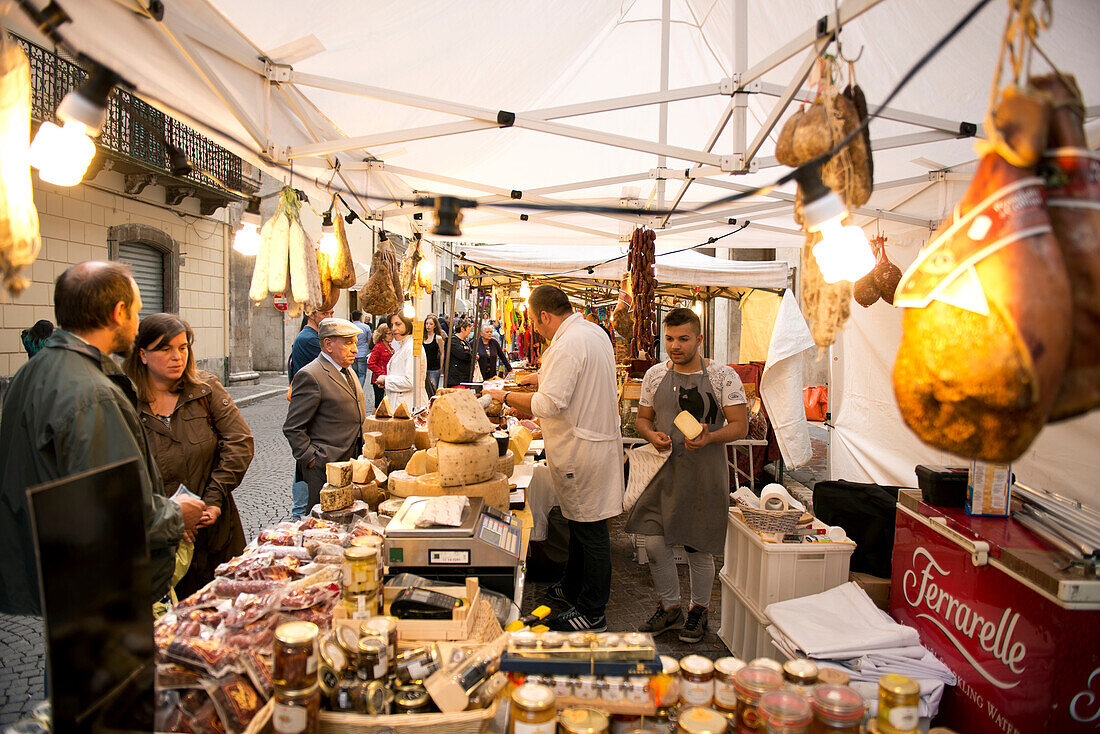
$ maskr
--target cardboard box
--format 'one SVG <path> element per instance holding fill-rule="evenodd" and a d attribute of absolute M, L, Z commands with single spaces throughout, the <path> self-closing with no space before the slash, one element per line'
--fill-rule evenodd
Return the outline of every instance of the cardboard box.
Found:
<path fill-rule="evenodd" d="M 852 572 L 849 579 L 855 582 L 865 591 L 878 608 L 889 612 L 889 604 L 891 584 L 891 579 L 883 578 L 860 572 Z"/>

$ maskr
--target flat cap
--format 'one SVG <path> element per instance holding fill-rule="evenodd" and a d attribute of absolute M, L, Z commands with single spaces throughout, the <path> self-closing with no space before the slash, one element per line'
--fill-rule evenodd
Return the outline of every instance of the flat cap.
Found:
<path fill-rule="evenodd" d="M 321 339 L 332 337 L 356 337 L 361 333 L 359 329 L 346 319 L 334 318 L 327 318 L 320 322 L 318 334 Z"/>

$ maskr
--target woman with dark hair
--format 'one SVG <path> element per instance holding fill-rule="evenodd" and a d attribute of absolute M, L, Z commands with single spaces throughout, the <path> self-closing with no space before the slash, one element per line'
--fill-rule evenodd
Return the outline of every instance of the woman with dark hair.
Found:
<path fill-rule="evenodd" d="M 419 385 L 414 377 L 415 365 L 418 358 L 413 354 L 413 338 L 411 334 L 413 326 L 411 319 L 400 313 L 390 315 L 389 322 L 390 329 L 394 336 L 394 349 L 392 357 L 387 368 L 387 373 L 382 379 L 390 406 L 395 408 L 404 401 L 408 410 L 412 411 L 427 406 L 427 395 L 423 385 L 425 372 L 422 357 Z"/>
<path fill-rule="evenodd" d="M 442 356 L 444 349 L 445 332 L 442 330 L 440 318 L 431 313 L 424 320 L 424 330 L 423 349 L 425 357 L 427 374 L 432 384 L 437 390 L 440 386 L 440 374 L 442 370 Z"/>
<path fill-rule="evenodd" d="M 368 359 L 367 366 L 372 374 L 372 384 L 376 406 L 380 405 L 385 395 L 384 383 L 387 372 L 389 362 L 393 355 L 394 351 L 391 345 L 393 335 L 387 323 L 380 323 L 375 329 L 373 333 L 374 346 Z"/>
<path fill-rule="evenodd" d="M 246 543 L 243 528 L 232 494 L 243 478 L 255 453 L 252 434 L 229 394 L 213 374 L 196 370 L 192 347 L 194 336 L 191 326 L 174 315 L 162 313 L 141 320 L 132 351 L 123 367 L 137 388 L 141 421 L 151 450 L 163 477 L 165 495 L 172 495 L 182 484 L 208 505 L 194 535 L 194 555 L 188 571 L 175 586 L 178 598 L 189 595 L 213 579 L 215 567 L 242 552 Z"/>
<path fill-rule="evenodd" d="M 54 324 L 48 320 L 43 319 L 36 322 L 32 327 L 22 330 L 21 335 L 21 340 L 29 358 L 34 356 L 42 347 L 44 343 L 52 334 L 54 330 Z"/>

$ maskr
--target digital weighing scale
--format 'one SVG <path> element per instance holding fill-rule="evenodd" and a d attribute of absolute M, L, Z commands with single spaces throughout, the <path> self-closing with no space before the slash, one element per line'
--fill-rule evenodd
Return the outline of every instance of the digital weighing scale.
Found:
<path fill-rule="evenodd" d="M 412 573 L 434 580 L 462 583 L 469 576 L 477 576 L 481 586 L 505 594 L 521 605 L 525 565 L 521 555 L 521 523 L 516 516 L 485 505 L 484 498 L 471 496 L 459 527 L 437 526 L 419 528 L 414 526 L 418 505 L 432 498 L 422 497 L 408 497 L 386 528 L 384 550 L 389 574 Z"/>

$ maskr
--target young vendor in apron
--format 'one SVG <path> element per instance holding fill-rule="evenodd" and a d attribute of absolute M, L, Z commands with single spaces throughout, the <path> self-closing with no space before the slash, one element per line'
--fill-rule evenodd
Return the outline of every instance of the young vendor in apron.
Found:
<path fill-rule="evenodd" d="M 700 319 L 690 308 L 676 308 L 664 318 L 666 351 L 671 361 L 656 364 L 644 376 L 637 421 L 638 433 L 660 451 L 672 453 L 630 510 L 625 530 L 644 536 L 646 551 L 659 603 L 656 611 L 640 631 L 658 634 L 682 625 L 678 639 L 692 644 L 702 640 L 708 627 L 707 611 L 715 575 L 713 555 L 723 553 L 729 503 L 729 477 L 725 444 L 745 437 L 748 426 L 744 387 L 733 368 L 704 359 L 698 352 L 702 342 Z M 680 602 L 680 582 L 670 547 L 685 545 L 690 573 L 691 605 L 685 621 Z M 680 411 L 688 411 L 703 427 L 703 432 L 691 441 L 673 423 Z"/>

